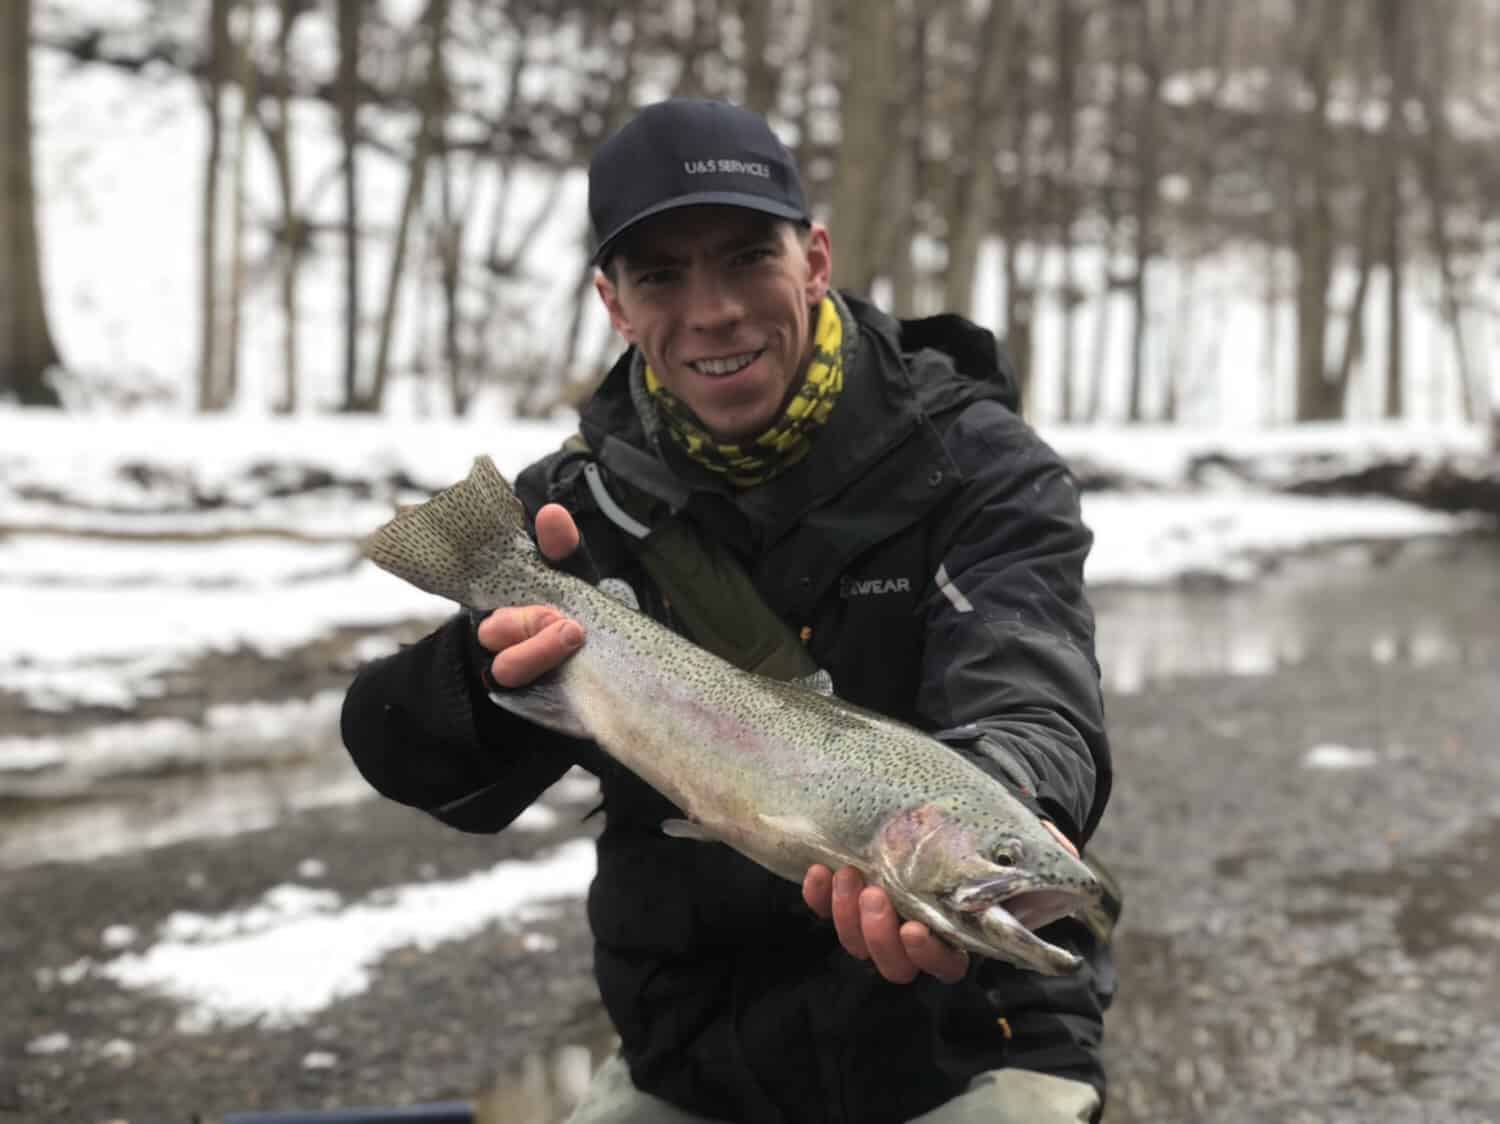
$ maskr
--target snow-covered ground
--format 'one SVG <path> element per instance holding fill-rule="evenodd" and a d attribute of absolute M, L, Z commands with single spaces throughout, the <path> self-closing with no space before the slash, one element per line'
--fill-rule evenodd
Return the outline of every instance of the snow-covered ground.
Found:
<path fill-rule="evenodd" d="M 26 530 L 0 539 L 0 620 L 7 622 L 0 657 L 0 688 L 20 690 L 38 707 L 64 708 L 81 702 L 120 703 L 149 692 L 158 676 L 207 653 L 248 649 L 272 657 L 343 626 L 372 626 L 444 614 L 445 605 L 359 560 L 354 540 L 386 519 L 394 507 L 461 477 L 475 454 L 489 453 L 508 474 L 559 443 L 571 429 L 566 423 L 412 422 L 397 425 L 364 419 L 310 418 L 291 423 L 164 414 L 107 422 L 0 411 L 0 527 Z M 1182 489 L 1180 468 L 1195 449 L 1262 454 L 1276 440 L 1306 448 L 1312 441 L 1351 460 L 1410 447 L 1478 448 L 1478 433 L 1337 429 L 1318 435 L 1193 436 L 1151 431 L 1061 429 L 1045 433 L 1063 452 L 1159 482 L 1163 491 L 1086 492 L 1083 511 L 1097 538 L 1086 572 L 1092 585 L 1165 583 L 1187 576 L 1242 580 L 1255 574 L 1259 560 L 1323 543 L 1449 534 L 1474 526 L 1476 521 L 1377 499 L 1321 499 L 1232 490 Z M 313 472 L 330 487 L 277 498 L 278 483 Z"/>

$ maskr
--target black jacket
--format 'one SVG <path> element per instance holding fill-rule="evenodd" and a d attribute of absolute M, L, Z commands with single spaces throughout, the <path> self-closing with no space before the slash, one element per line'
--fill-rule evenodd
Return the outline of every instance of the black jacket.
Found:
<path fill-rule="evenodd" d="M 646 612 L 673 626 L 672 612 L 596 499 L 598 482 L 652 497 L 736 553 L 765 601 L 796 631 L 842 697 L 933 731 L 981 764 L 1082 846 L 1095 828 L 1109 793 L 1111 772 L 1082 566 L 1092 538 L 1081 522 L 1076 486 L 1062 462 L 1014 412 L 1015 385 L 989 334 L 954 316 L 901 324 L 847 296 L 860 333 L 839 403 L 805 459 L 775 479 L 737 495 L 667 446 L 651 448 L 630 398 L 628 353 L 582 412 L 582 431 L 599 462 L 595 487 L 585 485 L 585 457 L 560 451 L 521 473 L 517 490 L 531 511 L 555 499 L 571 509 L 587 544 L 570 565 L 586 575 L 629 581 Z M 694 1112 L 744 1122 L 904 1121 L 957 1094 L 975 1074 L 1010 1063 L 1087 1081 L 1102 1090 L 1102 1012 L 1115 986 L 1109 960 L 1080 923 L 1060 921 L 1046 935 L 1089 958 L 1079 974 L 1054 979 L 976 958 L 964 983 L 892 985 L 842 951 L 831 928 L 803 905 L 799 890 L 723 847 L 666 837 L 658 826 L 676 810 L 594 747 L 524 724 L 486 699 L 470 620 L 462 613 L 429 637 L 361 670 L 346 698 L 342 734 L 358 766 L 377 790 L 467 831 L 499 831 L 576 761 L 600 775 L 606 817 L 589 904 L 599 986 L 638 1086 Z"/>

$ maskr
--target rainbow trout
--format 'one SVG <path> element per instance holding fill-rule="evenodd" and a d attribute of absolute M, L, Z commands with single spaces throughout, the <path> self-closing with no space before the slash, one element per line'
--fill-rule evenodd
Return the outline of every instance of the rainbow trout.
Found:
<path fill-rule="evenodd" d="M 662 825 L 672 835 L 726 845 L 797 884 L 812 864 L 857 867 L 869 883 L 883 887 L 902 916 L 922 922 L 952 944 L 1038 972 L 1056 975 L 1078 967 L 1078 958 L 1032 931 L 1058 918 L 1099 908 L 1101 885 L 1002 784 L 954 750 L 916 729 L 802 685 L 758 676 L 718 658 L 603 591 L 547 565 L 529 534 L 524 507 L 489 458 L 480 457 L 466 479 L 399 513 L 364 542 L 364 552 L 376 565 L 429 592 L 482 612 L 505 606 L 550 605 L 584 625 L 586 644 L 558 669 L 529 687 L 492 693 L 495 702 L 550 730 L 590 739 L 682 810 L 686 818 Z"/>

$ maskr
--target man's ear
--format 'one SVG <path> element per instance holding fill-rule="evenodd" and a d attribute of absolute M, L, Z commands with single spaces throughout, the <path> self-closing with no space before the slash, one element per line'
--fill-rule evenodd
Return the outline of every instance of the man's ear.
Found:
<path fill-rule="evenodd" d="M 831 284 L 832 268 L 831 240 L 827 227 L 815 222 L 808 231 L 806 253 L 809 270 L 806 285 L 806 296 L 808 305 L 818 305 L 827 295 Z"/>
<path fill-rule="evenodd" d="M 617 287 L 603 270 L 595 269 L 594 284 L 597 292 L 606 309 L 613 327 L 626 343 L 633 346 L 637 342 L 628 318 L 620 301 Z"/>

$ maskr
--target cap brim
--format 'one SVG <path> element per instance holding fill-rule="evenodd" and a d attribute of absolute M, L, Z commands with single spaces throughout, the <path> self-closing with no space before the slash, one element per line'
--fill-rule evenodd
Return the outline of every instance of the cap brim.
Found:
<path fill-rule="evenodd" d="M 618 226 L 605 237 L 592 255 L 592 264 L 599 265 L 611 254 L 620 238 L 643 221 L 670 210 L 699 205 L 722 205 L 739 207 L 794 221 L 807 222 L 811 218 L 806 212 L 794 206 L 748 193 L 710 191 L 684 195 L 653 205 Z"/>

